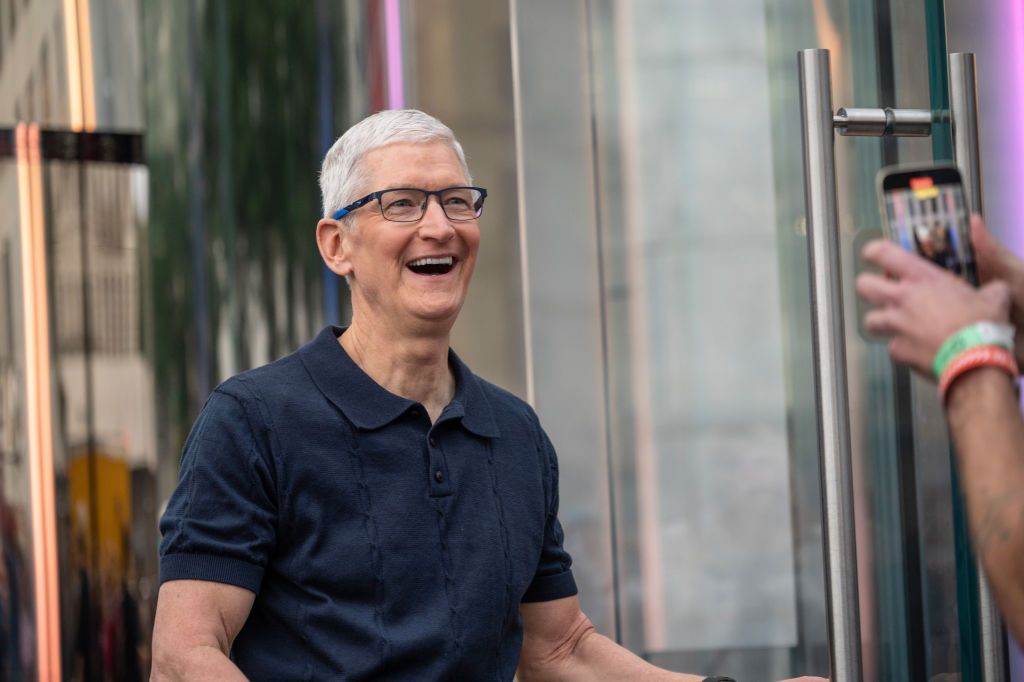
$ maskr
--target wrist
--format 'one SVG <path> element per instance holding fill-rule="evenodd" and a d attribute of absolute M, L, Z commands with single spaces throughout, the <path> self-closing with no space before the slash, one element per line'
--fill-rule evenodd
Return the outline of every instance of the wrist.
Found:
<path fill-rule="evenodd" d="M 954 425 L 959 421 L 969 418 L 973 412 L 987 412 L 990 398 L 1005 399 L 1005 396 L 1012 396 L 1015 391 L 1014 381 L 1008 379 L 1007 372 L 1003 369 L 991 366 L 982 366 L 963 374 L 948 387 L 945 404 L 949 422 Z"/>
<path fill-rule="evenodd" d="M 1001 348 L 1012 353 L 1014 349 L 1015 335 L 1015 328 L 1011 325 L 988 321 L 980 321 L 965 326 L 948 336 L 941 345 L 934 358 L 932 367 L 935 379 L 941 379 L 955 359 L 971 349 L 988 346 Z"/>
<path fill-rule="evenodd" d="M 965 376 L 982 368 L 994 368 L 1002 371 L 1011 382 L 1019 373 L 1019 369 L 1013 356 L 1007 349 L 996 346 L 975 346 L 962 351 L 949 361 L 939 378 L 939 395 L 945 404 L 950 389 Z"/>

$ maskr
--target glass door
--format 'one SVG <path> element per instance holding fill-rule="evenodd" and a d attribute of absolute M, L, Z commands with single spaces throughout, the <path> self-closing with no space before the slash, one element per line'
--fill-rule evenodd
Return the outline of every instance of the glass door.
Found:
<path fill-rule="evenodd" d="M 816 406 L 797 60 L 799 48 L 829 48 L 834 105 L 942 110 L 947 99 L 941 2 L 926 0 L 691 1 L 592 0 L 550 8 L 512 2 L 530 392 L 559 449 L 563 481 L 562 514 L 587 610 L 601 628 L 657 664 L 674 669 L 760 680 L 829 672 L 818 411 Z M 874 174 L 885 164 L 950 158 L 949 127 L 938 126 L 931 139 L 839 138 L 835 150 L 850 422 L 860 649 L 864 680 L 925 680 L 948 674 L 972 678 L 972 621 L 961 617 L 957 580 L 958 525 L 945 425 L 933 390 L 890 363 L 885 346 L 862 335 L 853 284 L 860 244 L 879 230 Z M 598 428 L 581 437 L 581 423 Z"/>

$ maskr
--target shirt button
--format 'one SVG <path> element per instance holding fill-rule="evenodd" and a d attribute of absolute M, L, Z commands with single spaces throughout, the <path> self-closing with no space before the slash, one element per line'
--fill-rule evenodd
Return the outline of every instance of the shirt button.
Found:
<path fill-rule="evenodd" d="M 434 436 L 430 436 L 428 440 L 430 446 L 432 447 L 436 447 L 437 445 L 437 441 L 435 437 Z"/>
<path fill-rule="evenodd" d="M 444 482 L 444 473 L 440 470 L 436 470 L 434 474 L 435 481 L 440 484 Z"/>

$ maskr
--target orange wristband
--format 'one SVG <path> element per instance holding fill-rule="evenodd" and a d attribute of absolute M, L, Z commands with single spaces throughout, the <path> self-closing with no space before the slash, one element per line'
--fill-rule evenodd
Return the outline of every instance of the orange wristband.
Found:
<path fill-rule="evenodd" d="M 994 367 L 1004 370 L 1013 379 L 1019 375 L 1019 370 L 1013 355 L 1007 350 L 999 346 L 988 345 L 971 347 L 956 355 L 948 364 L 940 377 L 939 386 L 939 396 L 944 401 L 949 388 L 958 377 L 974 369 L 985 367 Z"/>

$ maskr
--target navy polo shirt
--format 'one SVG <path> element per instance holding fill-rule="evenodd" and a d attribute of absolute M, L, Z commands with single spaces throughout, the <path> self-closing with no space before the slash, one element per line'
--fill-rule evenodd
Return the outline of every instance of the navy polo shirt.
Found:
<path fill-rule="evenodd" d="M 433 425 L 421 404 L 390 394 L 359 369 L 336 340 L 343 329 L 328 327 L 300 350 L 273 363 L 228 379 L 213 392 L 186 440 L 178 485 L 161 520 L 161 580 L 200 579 L 237 585 L 256 593 L 253 609 L 233 645 L 232 658 L 248 677 L 259 680 L 512 680 L 521 648 L 520 602 L 551 600 L 577 594 L 558 518 L 558 471 L 555 453 L 532 408 L 513 395 L 475 376 L 452 351 L 448 356 L 457 384 L 455 397 Z"/>

